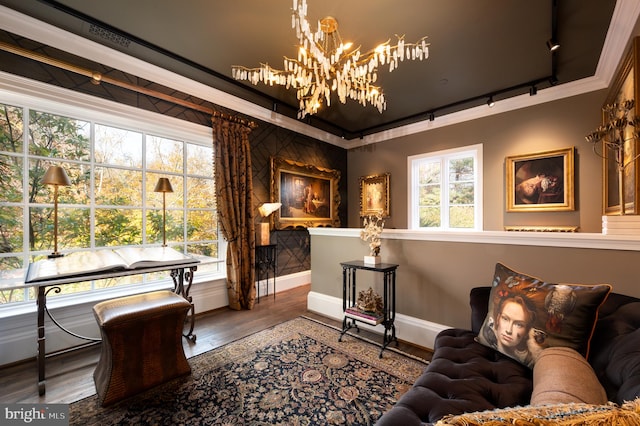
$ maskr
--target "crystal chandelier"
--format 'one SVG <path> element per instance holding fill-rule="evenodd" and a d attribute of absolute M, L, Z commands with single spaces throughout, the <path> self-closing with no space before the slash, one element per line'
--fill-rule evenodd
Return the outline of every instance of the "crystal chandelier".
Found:
<path fill-rule="evenodd" d="M 338 23 L 334 17 L 326 17 L 320 20 L 316 31 L 312 31 L 311 26 L 307 20 L 307 0 L 293 0 L 292 26 L 295 30 L 300 44 L 297 59 L 284 57 L 284 70 L 275 69 L 264 63 L 258 68 L 248 68 L 236 65 L 232 66 L 233 79 L 250 81 L 254 85 L 260 82 L 271 86 L 275 84 L 296 89 L 296 95 L 299 102 L 298 119 L 317 112 L 323 101 L 329 106 L 331 102 L 331 92 L 335 92 L 341 103 L 345 104 L 348 97 L 364 106 L 371 103 L 381 114 L 386 108 L 386 102 L 381 87 L 375 85 L 379 66 L 388 65 L 390 72 L 397 68 L 399 63 L 405 60 L 422 60 L 428 58 L 428 44 L 425 36 L 414 43 L 405 43 L 404 36 L 398 37 L 397 44 L 392 47 L 388 41 L 365 53 L 361 53 L 359 48 L 351 49 L 353 43 L 343 43 L 338 30 Z"/>
<path fill-rule="evenodd" d="M 586 141 L 593 144 L 593 150 L 595 154 L 605 159 L 611 158 L 615 163 L 618 174 L 618 194 L 621 208 L 620 214 L 625 215 L 625 204 L 624 171 L 629 165 L 634 164 L 636 159 L 640 157 L 640 154 L 635 152 L 634 143 L 625 148 L 628 141 L 636 141 L 640 139 L 640 117 L 634 117 L 635 100 L 626 100 L 619 103 L 608 104 L 603 108 L 604 124 L 585 137 Z M 602 143 L 600 152 L 597 148 Z M 626 152 L 629 147 L 631 152 Z"/>

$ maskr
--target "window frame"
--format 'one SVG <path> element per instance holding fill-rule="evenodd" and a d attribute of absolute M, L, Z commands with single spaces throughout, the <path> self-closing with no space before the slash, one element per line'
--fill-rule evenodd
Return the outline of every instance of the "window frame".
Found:
<path fill-rule="evenodd" d="M 92 127 L 96 124 L 140 132 L 146 135 L 164 138 L 184 142 L 184 157 L 183 178 L 191 177 L 186 168 L 187 144 L 191 144 L 211 148 L 213 141 L 211 127 L 205 126 L 106 100 L 13 75 L 0 73 L 0 103 L 23 109 L 23 114 L 31 110 L 90 122 Z M 226 250 L 226 245 L 218 226 L 217 231 L 218 257 L 208 264 L 217 264 L 218 271 L 214 272 L 194 274 L 194 283 L 224 278 L 226 274 L 224 266 Z M 110 289 L 123 294 L 122 288 L 128 288 L 123 292 L 130 294 L 148 290 L 149 285 L 153 287 L 173 285 L 171 278 L 162 280 Z M 80 303 L 84 300 L 95 300 L 97 291 L 92 290 L 84 292 L 58 296 L 60 300 L 67 298 L 75 304 Z M 21 310 L 20 306 L 28 305 L 34 300 L 30 298 L 21 302 L 13 302 L 0 305 L 0 310 Z M 28 242 L 23 242 L 22 252 L 13 252 L 11 256 L 20 256 L 30 259 L 32 255 L 40 252 L 29 252 Z M 29 159 L 26 134 L 21 158 Z M 31 207 L 24 197 L 18 204 L 26 211 Z M 187 206 L 186 199 L 182 209 L 184 217 L 193 209 Z M 14 285 L 0 285 L 0 291 L 17 287 Z M 94 162 L 92 157 L 91 166 L 105 166 Z M 90 205 L 83 206 L 83 208 L 95 207 L 93 199 Z M 186 239 L 178 243 L 184 247 L 187 243 Z M 92 137 L 91 151 L 93 156 L 94 145 Z M 157 171 L 144 169 L 144 173 Z M 29 179 L 24 173 L 23 180 Z M 24 217 L 25 227 L 28 218 Z M 148 242 L 144 245 L 157 245 Z M 111 290 L 100 290 L 107 293 Z M 29 167 L 26 162 L 23 167 Z"/>
<path fill-rule="evenodd" d="M 483 160 L 483 143 L 407 156 L 408 190 L 408 204 L 407 208 L 408 216 L 408 229 L 424 231 L 463 232 L 483 230 Z M 447 164 L 452 159 L 472 156 L 474 160 L 474 227 L 468 228 L 453 228 L 449 226 L 449 213 L 448 188 L 450 183 L 446 167 L 441 168 L 440 174 L 442 179 L 440 184 L 441 190 L 440 196 L 441 226 L 437 227 L 419 227 L 420 218 L 418 202 L 419 198 L 418 175 L 417 171 L 420 164 L 427 161 Z"/>

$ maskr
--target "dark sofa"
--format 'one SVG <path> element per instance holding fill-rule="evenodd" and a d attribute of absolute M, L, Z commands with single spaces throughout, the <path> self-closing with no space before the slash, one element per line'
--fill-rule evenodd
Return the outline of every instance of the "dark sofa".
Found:
<path fill-rule="evenodd" d="M 533 386 L 532 370 L 488 347 L 476 342 L 475 338 L 487 314 L 491 287 L 478 287 L 471 290 L 470 303 L 472 311 L 471 330 L 459 329 L 446 329 L 436 336 L 432 361 L 410 390 L 386 413 L 377 422 L 377 426 L 394 425 L 422 425 L 436 422 L 446 415 L 467 413 L 507 407 L 526 406 L 530 402 Z M 611 293 L 601 307 L 591 342 L 589 361 L 607 395 L 608 400 L 620 404 L 640 397 L 640 299 L 615 293 Z"/>

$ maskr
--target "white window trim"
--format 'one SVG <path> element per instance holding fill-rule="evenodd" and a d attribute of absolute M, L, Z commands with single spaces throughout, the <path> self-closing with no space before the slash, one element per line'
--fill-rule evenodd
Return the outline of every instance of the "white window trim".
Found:
<path fill-rule="evenodd" d="M 483 143 L 461 147 L 424 153 L 407 157 L 407 173 L 408 203 L 407 208 L 409 229 L 424 231 L 449 232 L 475 232 L 483 230 Z M 475 152 L 476 164 L 474 168 L 475 181 L 474 190 L 474 198 L 475 202 L 474 213 L 474 227 L 469 229 L 455 228 L 444 228 L 440 227 L 431 229 L 427 228 L 419 228 L 418 223 L 419 218 L 415 213 L 414 205 L 418 198 L 417 191 L 417 186 L 414 181 L 414 172 L 415 162 L 427 158 L 445 158 L 452 157 L 466 152 Z"/>

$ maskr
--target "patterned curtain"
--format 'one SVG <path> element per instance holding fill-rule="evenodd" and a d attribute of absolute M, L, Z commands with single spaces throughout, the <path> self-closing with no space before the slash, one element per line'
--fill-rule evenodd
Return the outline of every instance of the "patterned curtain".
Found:
<path fill-rule="evenodd" d="M 249 134 L 256 124 L 214 111 L 212 119 L 214 142 L 214 168 L 217 208 L 222 234 L 228 243 L 226 259 L 227 269 L 227 283 L 229 307 L 236 310 L 253 308 L 255 300 L 255 240 L 254 217 L 252 205 L 252 196 L 253 192 Z"/>

